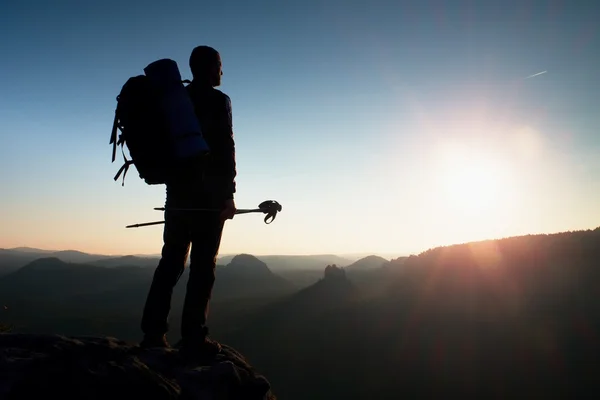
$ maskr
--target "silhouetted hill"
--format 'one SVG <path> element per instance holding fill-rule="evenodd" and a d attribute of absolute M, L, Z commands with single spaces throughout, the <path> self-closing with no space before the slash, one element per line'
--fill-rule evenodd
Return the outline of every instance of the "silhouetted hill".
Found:
<path fill-rule="evenodd" d="M 140 268 L 124 267 L 111 269 L 84 264 L 68 263 L 54 257 L 45 257 L 33 261 L 16 271 L 0 278 L 0 299 L 8 300 L 17 298 L 30 300 L 41 299 L 45 300 L 56 299 L 68 300 L 70 296 L 92 293 L 112 289 L 125 283 L 138 281 L 143 274 Z"/>
<path fill-rule="evenodd" d="M 144 350 L 135 345 L 109 337 L 68 337 L 53 335 L 0 334 L 0 398 L 13 400 L 45 398 L 78 399 L 82 400 L 131 399 L 173 399 L 206 400 L 218 399 L 275 400 L 267 379 L 255 371 L 239 352 L 228 346 L 223 346 L 223 352 L 209 363 L 185 362 L 180 358 L 177 350 Z"/>
<path fill-rule="evenodd" d="M 93 334 L 116 335 L 130 339 L 139 338 L 139 320 L 154 272 L 154 268 L 135 267 L 104 267 L 91 264 L 67 263 L 54 257 L 43 257 L 0 279 L 0 305 L 8 305 L 8 310 L 0 315 L 0 321 L 3 317 L 9 322 L 17 327 L 20 332 L 50 332 L 68 335 L 89 335 Z M 188 273 L 187 270 L 173 292 L 173 313 L 176 317 L 183 301 Z M 214 298 L 219 301 L 218 293 Z M 227 294 L 227 286 L 223 291 Z"/>
<path fill-rule="evenodd" d="M 366 271 L 375 269 L 380 268 L 384 265 L 390 261 L 376 255 L 372 255 L 364 258 L 360 259 L 353 263 L 345 267 L 346 272 L 362 271 Z"/>
<path fill-rule="evenodd" d="M 51 257 L 38 259 L 12 273 L 0 278 L 0 304 L 8 307 L 4 310 L 0 310 L 0 318 L 14 326 L 20 332 L 57 333 L 73 335 L 108 334 L 115 332 L 120 334 L 137 332 L 138 318 L 152 275 L 153 270 L 134 267 L 105 268 L 84 264 L 67 263 L 56 258 Z"/>
<path fill-rule="evenodd" d="M 66 262 L 75 263 L 86 263 L 94 261 L 105 258 L 109 258 L 110 256 L 95 254 L 91 254 L 79 251 L 73 250 L 63 250 L 47 254 L 45 256 L 58 258 Z"/>
<path fill-rule="evenodd" d="M 256 257 L 248 254 L 235 255 L 227 265 L 219 269 L 219 272 L 224 275 L 251 276 L 257 277 L 262 276 L 272 276 L 273 274 L 265 262 L 262 261 Z"/>
<path fill-rule="evenodd" d="M 533 235 L 437 248 L 406 259 L 392 261 L 385 269 L 395 273 L 388 276 L 388 287 L 375 296 L 342 302 L 336 307 L 321 312 L 328 300 L 312 301 L 304 310 L 302 296 L 321 297 L 307 294 L 313 292 L 324 293 L 315 285 L 275 305 L 265 307 L 248 325 L 225 336 L 269 376 L 276 391 L 285 399 L 328 398 L 360 399 L 433 398 L 592 398 L 600 369 L 597 358 L 600 353 L 600 295 L 596 287 L 600 279 L 600 228 L 593 231 L 572 232 L 550 235 Z M 280 368 L 283 363 L 295 365 L 298 372 L 293 374 Z M 265 357 L 266 348 L 274 351 Z M 310 370 L 311 380 L 304 379 Z"/>
<path fill-rule="evenodd" d="M 15 250 L 11 249 L 0 249 L 0 277 L 15 271 L 30 262 L 42 256 L 39 253 Z"/>
<path fill-rule="evenodd" d="M 9 249 L 0 249 L 0 277 L 14 271 L 39 258 L 47 258 L 51 257 L 58 258 L 65 262 L 82 263 L 100 260 L 109 256 L 95 255 L 72 250 L 60 251 L 44 250 L 24 247 Z"/>
<path fill-rule="evenodd" d="M 37 272 L 54 271 L 72 268 L 70 263 L 65 262 L 56 257 L 49 256 L 45 257 L 39 258 L 33 261 L 21 268 L 21 270 L 12 275 L 17 276 L 21 276 L 33 272 Z"/>
<path fill-rule="evenodd" d="M 268 297 L 292 293 L 296 288 L 289 282 L 272 272 L 266 264 L 254 256 L 246 254 L 242 254 L 234 257 L 229 264 L 217 268 L 214 290 L 214 297 L 220 300 L 229 300 L 238 298 L 257 297 Z"/>

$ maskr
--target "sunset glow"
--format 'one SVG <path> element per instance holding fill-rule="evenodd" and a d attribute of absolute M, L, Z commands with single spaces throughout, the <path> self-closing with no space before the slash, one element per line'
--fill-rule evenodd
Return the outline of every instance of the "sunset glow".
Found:
<path fill-rule="evenodd" d="M 492 154 L 483 154 L 478 148 L 472 149 L 458 145 L 451 145 L 444 148 L 440 153 L 438 166 L 443 196 L 442 201 L 446 202 L 451 209 L 468 215 L 479 216 L 501 211 L 510 206 L 510 201 L 514 194 L 515 189 L 512 185 L 514 177 L 510 176 L 508 162 L 510 161 L 499 159 L 494 159 Z"/>
<path fill-rule="evenodd" d="M 259 215 L 241 215 L 227 223 L 219 252 L 260 254 L 369 253 L 415 254 L 433 246 L 516 235 L 593 228 L 600 224 L 599 152 L 597 98 L 598 91 L 595 21 L 578 23 L 549 12 L 525 14 L 520 7 L 541 9 L 527 2 L 499 7 L 477 2 L 455 6 L 414 2 L 409 13 L 402 3 L 376 6 L 353 2 L 309 2 L 270 8 L 268 14 L 250 6 L 207 9 L 190 3 L 183 18 L 170 3 L 157 3 L 153 16 L 140 21 L 132 31 L 115 19 L 110 1 L 86 7 L 76 2 L 62 8 L 41 3 L 33 8 L 14 2 L 0 17 L 6 42 L 1 72 L 4 94 L 0 100 L 1 248 L 24 246 L 118 254 L 158 254 L 162 245 L 162 225 L 126 230 L 125 225 L 160 220 L 164 216 L 152 208 L 165 205 L 165 186 L 147 186 L 132 168 L 123 187 L 112 179 L 120 165 L 111 162 L 110 135 L 118 93 L 128 78 L 142 73 L 145 66 L 161 57 L 177 61 L 183 79 L 191 79 L 188 61 L 192 47 L 207 43 L 220 51 L 223 64 L 222 90 L 231 97 L 238 172 L 236 202 L 239 208 L 252 208 L 268 198 L 282 203 L 283 211 L 274 223 L 266 226 Z M 123 15 L 138 12 L 134 5 L 119 5 Z M 583 12 L 573 3 L 573 15 Z"/>

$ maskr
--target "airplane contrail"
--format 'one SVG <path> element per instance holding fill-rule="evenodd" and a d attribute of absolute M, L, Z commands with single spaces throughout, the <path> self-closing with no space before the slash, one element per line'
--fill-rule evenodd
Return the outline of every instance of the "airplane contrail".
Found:
<path fill-rule="evenodd" d="M 527 79 L 537 76 L 547 73 L 547 71 L 543 71 L 538 73 L 537 73 L 529 76 L 524 79 Z"/>

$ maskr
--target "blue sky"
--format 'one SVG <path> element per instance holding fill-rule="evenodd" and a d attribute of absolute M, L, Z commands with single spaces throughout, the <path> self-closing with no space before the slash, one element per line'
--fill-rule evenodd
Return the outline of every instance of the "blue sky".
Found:
<path fill-rule="evenodd" d="M 115 254 L 158 253 L 161 243 L 162 227 L 123 229 L 127 224 L 161 219 L 162 215 L 151 209 L 164 203 L 164 186 L 147 186 L 130 171 L 124 187 L 111 179 L 121 164 L 110 164 L 111 149 L 108 143 L 118 93 L 123 83 L 157 58 L 171 58 L 178 62 L 183 78 L 191 78 L 187 59 L 194 46 L 207 43 L 221 51 L 224 73 L 222 88 L 232 99 L 238 160 L 238 208 L 249 208 L 268 198 L 280 201 L 285 209 L 273 225 L 265 226 L 258 215 L 239 216 L 227 223 L 221 253 L 289 254 L 366 252 L 407 254 L 438 245 L 518 234 L 593 228 L 600 224 L 597 202 L 600 191 L 600 147 L 598 102 L 600 61 L 599 5 L 591 1 L 354 1 L 238 1 L 202 2 L 22 1 L 0 5 L 0 160 L 1 206 L 0 247 L 29 246 L 48 248 L 69 248 Z"/>

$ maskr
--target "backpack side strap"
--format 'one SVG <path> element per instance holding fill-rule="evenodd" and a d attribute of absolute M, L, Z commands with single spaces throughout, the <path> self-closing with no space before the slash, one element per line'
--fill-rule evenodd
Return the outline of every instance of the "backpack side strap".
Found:
<path fill-rule="evenodd" d="M 123 149 L 122 145 L 121 144 L 122 156 L 123 154 L 124 163 L 118 171 L 114 178 L 115 181 L 117 181 L 120 175 L 123 173 L 123 177 L 122 186 L 124 186 L 124 180 L 130 165 L 134 163 L 133 160 L 128 160 L 125 155 Z M 115 146 L 116 148 L 116 143 Z"/>

